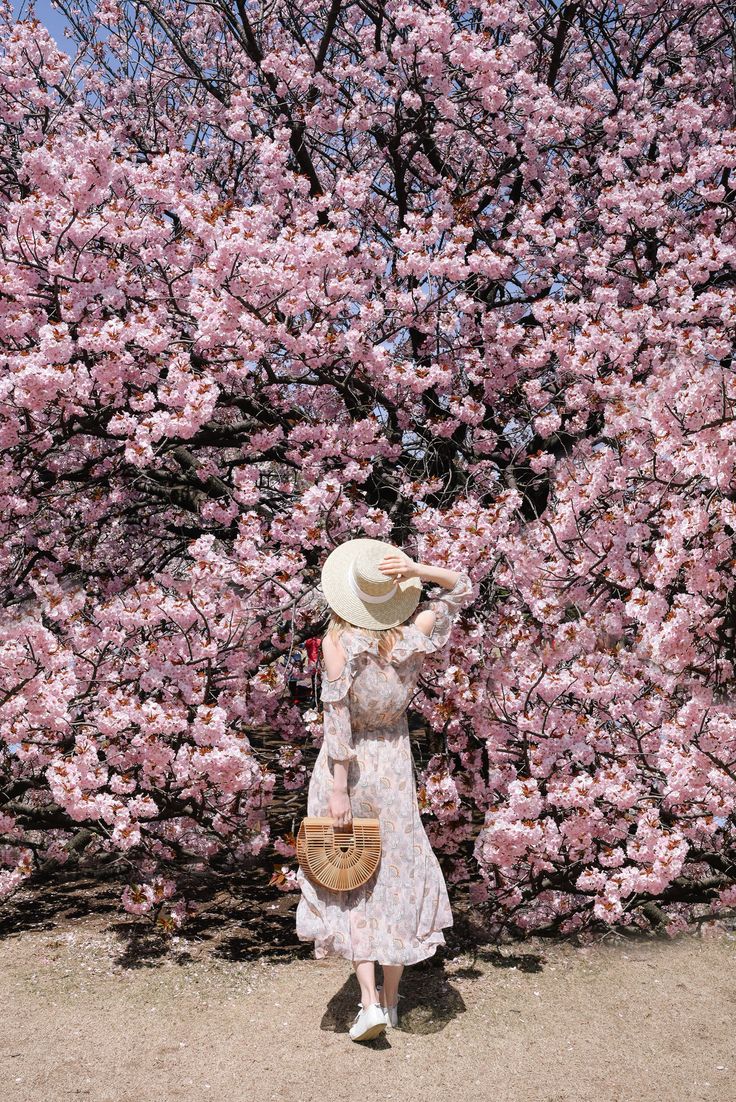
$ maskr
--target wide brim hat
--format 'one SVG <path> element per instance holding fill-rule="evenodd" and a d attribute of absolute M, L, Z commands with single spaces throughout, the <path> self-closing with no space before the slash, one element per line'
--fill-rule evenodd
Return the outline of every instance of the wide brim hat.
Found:
<path fill-rule="evenodd" d="M 334 549 L 323 564 L 321 578 L 323 593 L 333 612 L 354 626 L 376 629 L 386 629 L 400 625 L 411 615 L 420 600 L 422 588 L 421 579 L 414 577 L 398 580 L 378 569 L 378 564 L 386 555 L 401 551 L 395 545 L 369 538 L 356 538 L 345 542 Z"/>

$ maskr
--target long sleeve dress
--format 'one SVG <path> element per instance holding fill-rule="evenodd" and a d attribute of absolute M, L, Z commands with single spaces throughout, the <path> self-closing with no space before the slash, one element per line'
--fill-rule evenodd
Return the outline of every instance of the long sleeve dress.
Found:
<path fill-rule="evenodd" d="M 349 892 L 335 892 L 312 883 L 300 867 L 296 873 L 301 892 L 296 913 L 296 930 L 299 940 L 313 940 L 315 957 L 339 956 L 351 960 L 373 960 L 385 965 L 411 964 L 430 956 L 446 941 L 441 929 L 454 924 L 444 876 L 420 818 L 406 713 L 426 656 L 446 645 L 460 611 L 473 599 L 473 586 L 467 574 L 461 573 L 453 588 L 432 599 L 420 602 L 386 661 L 378 656 L 378 639 L 351 626 L 339 637 L 347 659 L 339 679 L 322 679 L 324 738 L 309 782 L 307 815 L 327 816 L 335 760 L 348 762 L 348 787 L 353 817 L 378 817 L 380 824 L 382 851 L 378 869 L 365 884 Z M 434 609 L 435 623 L 431 636 L 425 635 L 413 622 L 421 610 Z"/>

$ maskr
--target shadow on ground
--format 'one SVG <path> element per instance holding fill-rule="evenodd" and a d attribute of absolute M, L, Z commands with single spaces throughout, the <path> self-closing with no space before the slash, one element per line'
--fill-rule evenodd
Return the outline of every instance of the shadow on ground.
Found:
<path fill-rule="evenodd" d="M 29 930 L 69 929 L 77 919 L 94 917 L 110 919 L 107 927 L 120 941 L 120 953 L 115 962 L 127 968 L 152 968 L 165 959 L 185 964 L 193 959 L 192 953 L 228 961 L 313 959 L 313 945 L 297 940 L 294 921 L 299 892 L 282 893 L 269 884 L 271 869 L 265 865 L 254 865 L 237 875 L 203 877 L 186 884 L 180 879 L 181 891 L 199 907 L 199 913 L 189 921 L 182 932 L 187 948 L 150 924 L 146 918 L 126 915 L 122 910 L 121 895 L 127 883 L 116 871 L 97 868 L 58 870 L 33 888 L 23 887 L 3 905 L 0 914 L 0 939 Z M 453 900 L 454 925 L 445 931 L 447 944 L 432 957 L 412 967 L 413 972 L 435 976 L 444 961 L 469 952 L 473 957 L 503 963 L 512 959 L 501 954 L 484 933 L 478 914 L 472 913 L 462 898 Z M 513 956 L 514 966 L 528 970 L 541 966 L 538 957 L 524 953 Z M 472 979 L 475 960 L 463 971 Z M 427 1000 L 422 996 L 417 1005 L 426 1005 Z"/>
<path fill-rule="evenodd" d="M 442 962 L 435 957 L 406 969 L 402 978 L 399 1011 L 398 1031 L 424 1035 L 441 1032 L 445 1027 L 467 1011 L 465 1002 L 457 987 L 445 974 Z M 322 1030 L 346 1034 L 358 1010 L 360 991 L 357 979 L 353 973 L 329 1001 L 320 1024 Z M 378 1048 L 389 1046 L 393 1028 L 373 1040 L 365 1043 Z M 377 972 L 377 984 L 383 982 L 380 966 Z"/>

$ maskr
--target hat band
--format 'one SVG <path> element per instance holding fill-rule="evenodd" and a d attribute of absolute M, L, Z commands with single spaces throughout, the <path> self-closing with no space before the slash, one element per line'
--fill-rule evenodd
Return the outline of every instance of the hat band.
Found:
<path fill-rule="evenodd" d="M 397 590 L 397 583 L 393 584 L 391 589 L 386 595 L 376 595 L 365 592 L 360 586 L 354 575 L 354 562 L 348 573 L 348 581 L 354 593 L 364 602 L 373 604 L 384 603 L 392 598 Z"/>

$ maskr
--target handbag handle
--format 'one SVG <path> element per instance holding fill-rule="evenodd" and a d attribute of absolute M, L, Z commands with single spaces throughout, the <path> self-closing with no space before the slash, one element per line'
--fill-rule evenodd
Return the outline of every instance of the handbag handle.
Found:
<path fill-rule="evenodd" d="M 330 816 L 307 816 L 302 820 L 297 837 L 297 859 L 305 874 L 322 886 L 336 891 L 349 891 L 365 883 L 376 870 L 381 856 L 380 824 L 378 818 L 359 818 L 347 826 L 337 827 Z"/>
<path fill-rule="evenodd" d="M 354 830 L 352 824 L 347 827 L 331 827 L 334 844 L 341 850 L 346 851 L 355 847 L 356 843 Z"/>
<path fill-rule="evenodd" d="M 335 826 L 334 821 L 328 816 L 322 817 L 311 817 L 311 820 L 326 823 L 328 831 L 332 832 L 333 840 L 343 849 L 345 844 L 337 841 L 338 836 L 343 835 L 349 836 L 348 846 L 355 846 L 355 834 L 353 820 L 348 826 Z"/>

